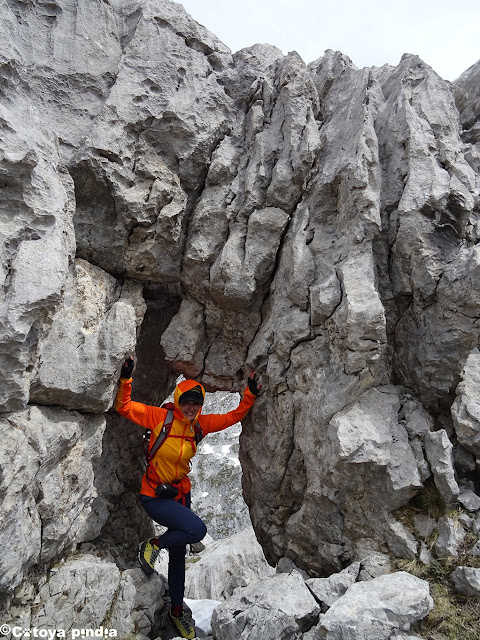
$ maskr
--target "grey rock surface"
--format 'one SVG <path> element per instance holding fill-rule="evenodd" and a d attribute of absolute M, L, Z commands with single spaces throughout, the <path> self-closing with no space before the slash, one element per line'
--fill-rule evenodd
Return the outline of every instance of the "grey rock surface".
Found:
<path fill-rule="evenodd" d="M 348 588 L 352 586 L 358 580 L 361 565 L 358 561 L 337 574 L 333 574 L 328 578 L 315 578 L 306 580 L 305 583 L 321 606 L 322 613 L 325 613 L 332 604 L 345 594 Z"/>
<path fill-rule="evenodd" d="M 360 571 L 358 577 L 358 581 L 368 580 L 390 573 L 392 569 L 389 555 L 378 552 L 368 552 L 366 555 L 362 554 L 360 566 Z"/>
<path fill-rule="evenodd" d="M 2 471 L 0 489 L 2 501 L 2 525 L 1 539 L 4 552 L 1 557 L 1 589 L 6 590 L 17 585 L 34 565 L 44 566 L 66 550 L 70 550 L 76 543 L 95 538 L 100 533 L 106 517 L 94 512 L 92 505 L 97 495 L 94 467 L 100 456 L 105 419 L 102 415 L 86 415 L 61 409 L 33 406 L 25 410 L 9 414 L 0 421 L 1 438 L 4 444 L 0 453 Z"/>
<path fill-rule="evenodd" d="M 473 513 L 480 510 L 480 497 L 474 492 L 470 490 L 464 490 L 466 491 L 461 491 L 458 500 L 461 505 L 468 511 Z"/>
<path fill-rule="evenodd" d="M 69 263 L 75 253 L 75 239 L 73 231 L 75 204 L 72 178 L 60 161 L 57 141 L 53 133 L 43 130 L 40 120 L 25 117 L 13 107 L 3 102 L 0 106 L 0 173 L 2 184 L 0 247 L 0 351 L 2 362 L 3 383 L 0 392 L 0 411 L 14 411 L 24 408 L 28 402 L 31 371 L 38 357 L 38 340 L 49 332 L 53 313 L 59 308 L 68 273 Z"/>
<path fill-rule="evenodd" d="M 323 637 L 327 640 L 342 640 L 349 637 L 353 640 L 367 638 L 374 640 L 388 640 L 397 631 L 409 631 L 410 627 L 426 616 L 433 607 L 433 601 L 429 593 L 428 583 L 405 572 L 397 572 L 392 574 L 381 576 L 370 581 L 357 583 L 352 586 L 341 599 L 332 605 L 320 622 L 320 630 L 324 633 Z"/>
<path fill-rule="evenodd" d="M 460 491 L 455 476 L 453 461 L 453 447 L 445 430 L 443 429 L 433 432 L 427 432 L 424 437 L 424 441 L 426 457 L 431 467 L 436 486 L 442 498 L 446 504 L 454 504 L 459 495 Z"/>
<path fill-rule="evenodd" d="M 32 617 L 33 626 L 39 627 L 62 628 L 69 632 L 76 623 L 79 627 L 91 625 L 95 628 L 101 625 L 111 607 L 116 592 L 120 585 L 121 573 L 114 563 L 106 563 L 93 556 L 86 556 L 70 560 L 58 568 L 54 569 L 49 576 L 40 587 L 34 602 L 35 608 Z"/>
<path fill-rule="evenodd" d="M 457 568 L 448 576 L 455 586 L 456 589 L 461 593 L 468 596 L 473 596 L 480 597 L 480 569 L 476 568 L 462 566 Z"/>
<path fill-rule="evenodd" d="M 275 573 L 275 569 L 269 566 L 266 561 L 262 550 L 255 537 L 254 530 L 250 527 L 225 539 L 219 540 L 208 546 L 202 553 L 198 561 L 191 563 L 187 563 L 186 588 L 186 598 L 201 599 L 225 600 L 231 596 L 237 587 L 244 587 L 262 578 L 271 576 Z"/>
<path fill-rule="evenodd" d="M 479 539 L 468 552 L 468 555 L 475 556 L 480 556 L 480 541 Z"/>
<path fill-rule="evenodd" d="M 147 582 L 140 568 L 121 572 L 114 563 L 88 554 L 81 554 L 50 570 L 48 579 L 40 582 L 32 607 L 31 627 L 63 629 L 68 634 L 72 628 L 84 628 L 97 629 L 102 626 L 108 629 L 115 629 L 119 638 L 126 637 L 133 633 L 148 635 L 152 629 L 156 610 L 162 607 L 165 585 L 162 578 L 155 575 Z"/>
<path fill-rule="evenodd" d="M 232 597 L 214 610 L 212 617 L 213 636 L 219 640 L 245 639 L 254 637 L 263 640 L 274 638 L 285 640 L 289 638 L 298 639 L 317 622 L 319 614 L 319 606 L 306 586 L 300 574 L 294 572 L 290 574 L 277 574 L 270 578 L 265 578 L 237 591 Z"/>
<path fill-rule="evenodd" d="M 30 390 L 30 401 L 40 404 L 59 405 L 69 409 L 99 413 L 107 411 L 112 405 L 119 374 L 119 368 L 125 357 L 135 350 L 137 327 L 141 325 L 146 307 L 142 295 L 142 286 L 138 283 L 132 282 L 120 287 L 116 279 L 82 259 L 76 262 L 74 270 L 67 282 L 63 305 L 53 319 L 49 334 L 41 343 L 39 349 L 39 365 Z"/>
<path fill-rule="evenodd" d="M 295 51 L 286 55 L 271 45 L 254 45 L 235 54 L 170 0 L 54 0 L 50 2 L 7 1 L 0 8 L 0 216 L 0 351 L 2 366 L 0 403 L 7 446 L 1 454 L 4 536 L 18 529 L 29 544 L 26 551 L 10 550 L 3 558 L 2 593 L 13 606 L 15 587 L 29 598 L 32 576 L 82 543 L 109 550 L 121 570 L 129 570 L 137 541 L 150 527 L 136 499 L 141 471 L 141 430 L 110 414 L 121 359 L 131 351 L 136 356 L 134 399 L 159 405 L 171 392 L 177 373 L 200 379 L 210 391 L 242 392 L 250 367 L 258 369 L 264 389 L 242 424 L 239 458 L 242 466 L 242 489 L 257 537 L 271 566 L 284 557 L 317 578 L 326 577 L 363 558 L 360 548 L 412 558 L 419 552 L 418 539 L 392 515 L 420 491 L 432 470 L 437 487 L 450 502 L 458 496 L 455 484 L 479 493 L 472 480 L 478 470 L 480 421 L 478 408 L 480 287 L 480 99 L 478 62 L 453 83 L 446 82 L 416 56 L 405 54 L 397 66 L 359 69 L 345 55 L 330 50 L 307 66 Z M 39 439 L 59 429 L 63 435 L 44 451 Z M 456 552 L 448 531 L 439 554 Z M 454 442 L 453 464 L 444 433 Z"/>
<path fill-rule="evenodd" d="M 461 523 L 447 516 L 443 516 L 438 523 L 438 536 L 434 545 L 434 550 L 437 557 L 443 558 L 456 555 L 459 547 L 465 538 L 466 532 Z"/>
<path fill-rule="evenodd" d="M 478 397 L 478 391 L 480 387 L 480 354 L 476 348 L 468 357 L 462 372 L 462 380 L 457 387 L 456 398 L 452 406 L 452 417 L 455 427 L 457 438 L 464 448 L 470 451 L 478 457 L 480 454 L 480 407 Z"/>

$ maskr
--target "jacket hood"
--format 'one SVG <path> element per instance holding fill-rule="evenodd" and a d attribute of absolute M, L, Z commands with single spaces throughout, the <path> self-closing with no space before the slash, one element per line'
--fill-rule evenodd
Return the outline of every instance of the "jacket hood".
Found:
<path fill-rule="evenodd" d="M 174 392 L 174 405 L 176 410 L 178 410 L 180 416 L 184 419 L 186 418 L 181 411 L 179 404 L 179 400 L 181 395 L 186 392 L 194 389 L 201 392 L 204 400 L 205 398 L 205 390 L 202 385 L 198 382 L 194 380 L 184 380 L 177 385 Z M 201 413 L 202 409 L 201 407 L 197 414 L 196 418 L 197 420 Z"/>

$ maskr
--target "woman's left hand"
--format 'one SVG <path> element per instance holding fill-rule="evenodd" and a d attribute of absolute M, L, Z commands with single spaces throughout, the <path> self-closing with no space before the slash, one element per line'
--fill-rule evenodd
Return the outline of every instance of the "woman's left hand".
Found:
<path fill-rule="evenodd" d="M 248 377 L 247 381 L 248 383 L 248 387 L 251 393 L 256 396 L 258 395 L 262 386 L 263 385 L 259 384 L 257 379 L 258 377 L 254 369 L 252 369 Z"/>

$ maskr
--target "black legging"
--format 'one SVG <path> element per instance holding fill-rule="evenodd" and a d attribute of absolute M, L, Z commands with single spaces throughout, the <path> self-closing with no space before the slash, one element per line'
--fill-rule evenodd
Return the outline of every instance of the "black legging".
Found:
<path fill-rule="evenodd" d="M 207 528 L 203 521 L 191 511 L 191 496 L 189 492 L 185 497 L 185 505 L 170 499 L 157 498 L 141 495 L 140 499 L 143 506 L 150 518 L 159 524 L 169 528 L 164 534 L 158 537 L 160 548 L 168 548 L 169 552 L 168 583 L 172 605 L 183 605 L 185 577 L 185 565 L 186 545 L 198 542 L 206 536 Z"/>

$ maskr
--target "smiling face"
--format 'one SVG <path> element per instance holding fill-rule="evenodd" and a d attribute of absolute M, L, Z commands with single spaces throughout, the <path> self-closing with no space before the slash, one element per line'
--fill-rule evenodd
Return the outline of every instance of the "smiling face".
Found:
<path fill-rule="evenodd" d="M 203 404 L 196 402 L 192 401 L 183 402 L 179 403 L 180 409 L 184 415 L 189 421 L 193 420 L 201 408 Z"/>

